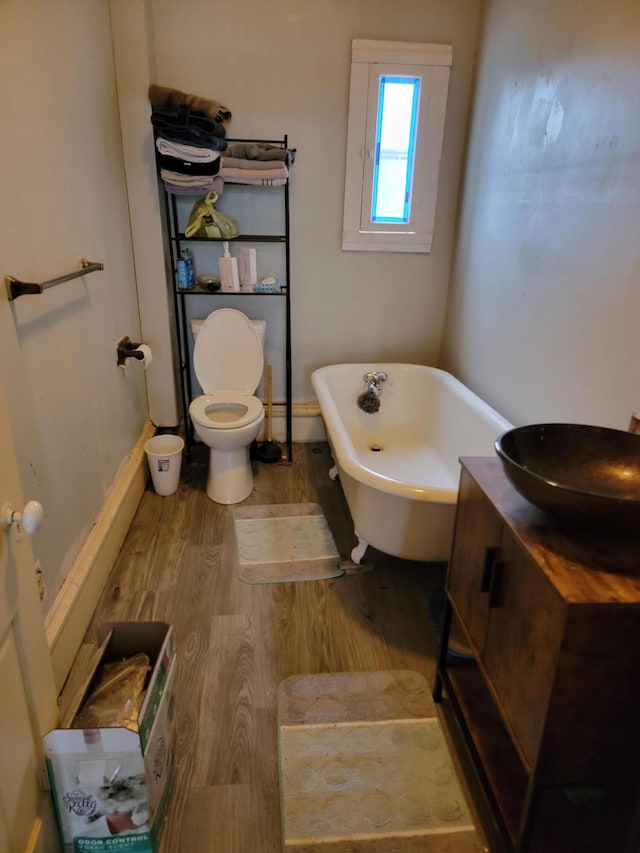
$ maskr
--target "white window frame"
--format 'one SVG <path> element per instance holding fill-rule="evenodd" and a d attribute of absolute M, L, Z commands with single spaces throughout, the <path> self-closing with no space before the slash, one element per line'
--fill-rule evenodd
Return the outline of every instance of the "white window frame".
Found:
<path fill-rule="evenodd" d="M 452 61 L 451 45 L 404 43 L 355 39 L 352 43 L 352 57 L 347 143 L 342 250 L 430 253 L 433 239 L 440 161 L 444 131 L 449 78 Z M 374 153 L 380 76 L 387 74 L 414 75 L 422 78 L 416 145 L 410 222 L 402 224 L 371 222 L 371 201 L 374 170 Z"/>

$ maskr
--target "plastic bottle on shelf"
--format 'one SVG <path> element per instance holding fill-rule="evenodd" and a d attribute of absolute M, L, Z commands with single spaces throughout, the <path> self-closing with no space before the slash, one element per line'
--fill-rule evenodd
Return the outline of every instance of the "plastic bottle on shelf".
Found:
<path fill-rule="evenodd" d="M 185 290 L 189 289 L 189 278 L 187 260 L 183 251 L 181 253 L 176 263 L 177 275 L 177 286 L 178 290 Z"/>
<path fill-rule="evenodd" d="M 184 255 L 186 263 L 187 271 L 187 289 L 195 289 L 195 274 L 192 254 L 190 248 L 186 247 L 184 251 Z"/>
<path fill-rule="evenodd" d="M 229 254 L 229 245 L 227 241 L 223 241 L 224 255 L 218 259 L 219 267 L 219 271 L 221 283 L 221 290 L 225 292 L 234 292 L 239 291 L 239 279 L 237 259 Z"/>
<path fill-rule="evenodd" d="M 243 291 L 251 292 L 258 281 L 257 276 L 256 249 L 252 247 L 238 247 L 238 261 L 240 285 L 240 289 Z"/>

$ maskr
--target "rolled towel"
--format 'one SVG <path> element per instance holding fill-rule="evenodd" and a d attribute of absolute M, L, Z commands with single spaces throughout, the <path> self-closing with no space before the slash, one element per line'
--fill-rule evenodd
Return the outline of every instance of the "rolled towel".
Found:
<path fill-rule="evenodd" d="M 290 149 L 266 143 L 257 143 L 239 142 L 230 145 L 228 149 L 228 156 L 245 159 L 265 161 L 272 160 L 280 160 L 285 162 L 288 166 L 292 165 L 295 159 L 296 149 Z"/>
<path fill-rule="evenodd" d="M 148 91 L 149 99 L 153 110 L 161 110 L 169 112 L 177 112 L 180 108 L 185 106 L 208 114 L 212 118 L 218 121 L 223 121 L 231 118 L 231 110 L 216 100 L 206 98 L 186 93 L 176 89 L 151 84 Z"/>
<path fill-rule="evenodd" d="M 282 170 L 284 165 L 283 161 L 277 160 L 259 161 L 228 156 L 226 152 L 221 163 L 224 168 L 232 168 L 250 170 L 254 171 L 259 170 L 267 172 L 275 170 Z"/>

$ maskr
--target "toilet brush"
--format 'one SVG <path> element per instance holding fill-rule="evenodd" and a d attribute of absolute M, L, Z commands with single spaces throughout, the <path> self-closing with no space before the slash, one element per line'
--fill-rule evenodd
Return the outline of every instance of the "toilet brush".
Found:
<path fill-rule="evenodd" d="M 267 364 L 265 367 L 265 379 L 267 403 L 266 428 L 266 440 L 259 446 L 257 454 L 259 461 L 267 463 L 276 463 L 281 459 L 282 451 L 280 447 L 272 439 L 272 366 Z"/>

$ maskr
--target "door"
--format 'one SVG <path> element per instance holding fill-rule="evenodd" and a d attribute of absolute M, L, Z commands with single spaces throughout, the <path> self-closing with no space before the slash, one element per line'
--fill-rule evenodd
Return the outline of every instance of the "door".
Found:
<path fill-rule="evenodd" d="M 504 528 L 497 559 L 499 581 L 493 599 L 484 652 L 484 666 L 501 706 L 502 714 L 507 721 L 530 767 L 534 766 L 545 722 L 550 693 L 556 671 L 564 624 L 562 601 L 555 592 L 542 570 L 524 550 L 510 530 Z"/>
<path fill-rule="evenodd" d="M 481 490 L 463 466 L 461 475 L 454 541 L 447 582 L 447 588 L 451 599 L 478 656 L 483 657 L 489 615 L 492 581 L 502 530 L 502 522 Z"/>
<path fill-rule="evenodd" d="M 45 790 L 44 755 L 40 735 L 57 724 L 57 703 L 42 613 L 37 591 L 34 558 L 29 536 L 13 523 L 6 532 L 0 524 L 0 852 L 21 853 L 28 850 L 53 850 L 52 842 L 42 837 L 51 832 L 49 795 Z M 0 384 L 0 514 L 8 503 L 19 513 L 24 505 L 2 384 Z"/>

